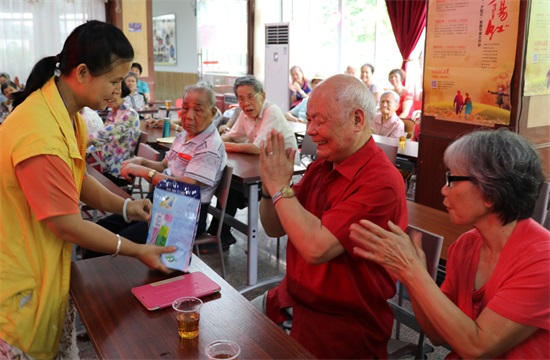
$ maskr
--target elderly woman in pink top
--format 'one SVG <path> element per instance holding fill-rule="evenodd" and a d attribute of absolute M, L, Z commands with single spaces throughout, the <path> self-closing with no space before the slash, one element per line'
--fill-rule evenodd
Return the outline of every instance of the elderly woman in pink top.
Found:
<path fill-rule="evenodd" d="M 373 122 L 374 134 L 390 137 L 399 138 L 404 132 L 404 122 L 396 115 L 396 111 L 399 105 L 399 95 L 393 91 L 390 90 L 383 93 L 380 98 L 379 112 L 375 117 Z"/>

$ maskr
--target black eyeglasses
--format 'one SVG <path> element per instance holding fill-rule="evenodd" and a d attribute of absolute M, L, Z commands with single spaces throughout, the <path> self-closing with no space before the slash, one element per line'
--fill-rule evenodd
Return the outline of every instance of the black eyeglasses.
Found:
<path fill-rule="evenodd" d="M 475 177 L 469 176 L 457 176 L 451 175 L 451 171 L 447 171 L 445 175 L 446 175 L 446 186 L 450 187 L 452 182 L 463 181 L 471 181 L 475 180 Z"/>

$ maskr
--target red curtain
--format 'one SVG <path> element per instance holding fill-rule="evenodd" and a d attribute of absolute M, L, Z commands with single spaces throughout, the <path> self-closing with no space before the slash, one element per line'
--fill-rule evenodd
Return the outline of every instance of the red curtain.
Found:
<path fill-rule="evenodd" d="M 397 43 L 403 58 L 402 69 L 406 72 L 409 58 L 419 39 L 426 24 L 427 0 L 386 0 L 387 9 Z"/>

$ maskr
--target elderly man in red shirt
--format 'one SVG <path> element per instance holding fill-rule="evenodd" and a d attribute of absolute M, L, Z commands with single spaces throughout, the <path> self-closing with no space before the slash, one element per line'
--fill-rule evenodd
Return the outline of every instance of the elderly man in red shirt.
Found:
<path fill-rule="evenodd" d="M 312 92 L 307 109 L 307 133 L 317 145 L 317 160 L 311 164 L 301 181 L 293 186 L 289 186 L 293 173 L 294 151 L 285 148 L 283 136 L 274 131 L 268 136 L 260 151 L 262 187 L 263 191 L 260 207 L 261 220 L 267 235 L 277 237 L 288 233 L 287 258 L 287 273 L 281 284 L 252 302 L 278 324 L 292 317 L 291 335 L 318 358 L 387 358 L 387 342 L 390 337 L 393 323 L 393 314 L 386 301 L 395 294 L 395 282 L 383 268 L 371 262 L 364 262 L 352 255 L 353 244 L 349 238 L 350 225 L 362 219 L 368 219 L 386 229 L 389 220 L 404 229 L 409 225 L 403 178 L 370 136 L 376 106 L 373 96 L 358 79 L 342 74 L 327 79 Z"/>

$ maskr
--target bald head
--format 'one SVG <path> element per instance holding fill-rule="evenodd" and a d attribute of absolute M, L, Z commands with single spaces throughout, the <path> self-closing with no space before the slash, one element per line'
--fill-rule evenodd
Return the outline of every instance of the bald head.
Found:
<path fill-rule="evenodd" d="M 376 112 L 376 103 L 374 97 L 359 79 L 347 74 L 337 74 L 325 80 L 315 88 L 309 97 L 319 96 L 321 93 L 328 94 L 327 99 L 330 103 L 330 105 L 335 107 L 339 113 L 340 117 L 344 118 L 348 116 L 350 111 L 357 108 L 361 109 L 365 115 L 365 120 L 368 125 L 368 129 L 372 128 L 374 119 Z"/>
<path fill-rule="evenodd" d="M 331 162 L 336 166 L 364 146 L 371 136 L 370 128 L 374 117 L 375 104 L 373 96 L 360 80 L 350 75 L 341 74 L 330 77 L 317 86 L 310 95 L 307 105 L 307 133 L 317 145 L 317 156 Z"/>
<path fill-rule="evenodd" d="M 345 73 L 346 74 L 354 76 L 356 76 L 356 71 L 355 67 L 354 67 L 350 65 L 348 66 L 347 67 Z"/>

